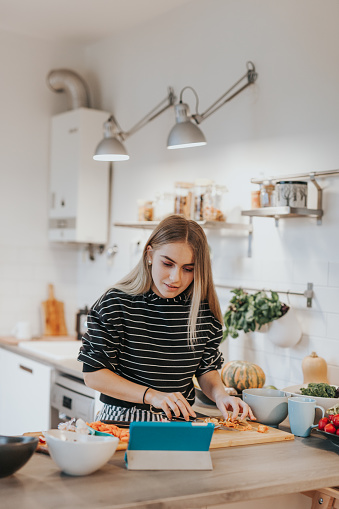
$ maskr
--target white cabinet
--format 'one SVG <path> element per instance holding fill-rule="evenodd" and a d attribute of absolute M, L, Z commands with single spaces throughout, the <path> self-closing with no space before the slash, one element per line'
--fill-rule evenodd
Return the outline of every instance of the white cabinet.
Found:
<path fill-rule="evenodd" d="M 0 348 L 0 435 L 11 435 L 22 434 L 26 432 L 46 430 L 50 428 L 50 397 L 51 381 L 53 374 L 53 368 L 19 355 Z"/>
<path fill-rule="evenodd" d="M 109 193 L 109 163 L 94 161 L 93 156 L 96 147 L 103 136 L 103 124 L 110 114 L 102 111 L 85 108 L 80 108 L 57 115 L 52 118 L 51 133 L 50 164 L 50 200 L 49 223 L 49 240 L 54 241 L 99 244 L 106 244 L 108 231 Z"/>

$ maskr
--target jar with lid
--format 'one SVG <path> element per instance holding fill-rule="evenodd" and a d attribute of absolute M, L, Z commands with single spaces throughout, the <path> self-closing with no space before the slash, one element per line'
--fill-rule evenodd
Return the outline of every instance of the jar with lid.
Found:
<path fill-rule="evenodd" d="M 205 195 L 204 204 L 204 211 L 203 216 L 204 220 L 209 221 L 226 221 L 226 216 L 225 212 L 226 208 L 226 199 L 227 187 L 223 185 L 213 184 L 209 186 Z"/>
<path fill-rule="evenodd" d="M 138 209 L 138 221 L 153 221 L 153 210 L 154 212 L 153 206 L 153 202 L 151 201 L 143 200 L 139 200 L 137 201 Z"/>
<path fill-rule="evenodd" d="M 154 220 L 158 221 L 162 220 L 169 215 L 174 213 L 174 193 L 166 192 L 157 193 L 155 198 L 154 205 Z"/>
<path fill-rule="evenodd" d="M 260 203 L 261 207 L 270 207 L 275 206 L 275 188 L 274 183 L 273 185 L 271 181 L 268 181 L 261 184 L 260 193 Z"/>
<path fill-rule="evenodd" d="M 184 215 L 187 219 L 191 219 L 193 215 L 193 210 L 192 212 L 193 204 L 193 183 L 185 182 L 176 182 L 175 185 L 174 211 L 175 214 L 179 214 Z"/>
<path fill-rule="evenodd" d="M 277 206 L 287 206 L 301 208 L 307 208 L 307 182 L 303 181 L 280 181 L 276 183 L 276 194 Z"/>
<path fill-rule="evenodd" d="M 201 178 L 203 179 L 197 179 L 194 183 L 194 208 L 193 219 L 196 221 L 204 221 L 204 207 L 206 199 L 206 195 L 209 190 L 210 186 L 214 183 L 212 180 Z"/>

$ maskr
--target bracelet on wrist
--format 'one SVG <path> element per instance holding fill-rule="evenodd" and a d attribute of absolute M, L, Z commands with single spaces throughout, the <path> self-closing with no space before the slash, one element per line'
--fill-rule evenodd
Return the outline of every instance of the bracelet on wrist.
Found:
<path fill-rule="evenodd" d="M 147 392 L 150 388 L 151 387 L 147 387 L 145 391 L 144 392 L 143 397 L 143 401 L 142 399 L 143 404 L 147 404 L 145 402 L 145 396 Z"/>

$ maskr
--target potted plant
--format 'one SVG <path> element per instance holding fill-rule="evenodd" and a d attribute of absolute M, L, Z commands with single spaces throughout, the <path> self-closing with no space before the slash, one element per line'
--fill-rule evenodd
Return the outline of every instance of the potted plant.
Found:
<path fill-rule="evenodd" d="M 246 293 L 241 287 L 230 291 L 234 294 L 224 315 L 224 321 L 225 327 L 223 335 L 223 341 L 229 335 L 236 339 L 239 335 L 239 331 L 249 332 L 259 330 L 265 325 L 269 324 L 267 331 L 270 340 L 277 345 L 285 347 L 294 345 L 299 341 L 302 333 L 300 326 L 291 307 L 281 302 L 277 293 L 272 291 L 270 296 L 263 290 L 252 294 Z"/>

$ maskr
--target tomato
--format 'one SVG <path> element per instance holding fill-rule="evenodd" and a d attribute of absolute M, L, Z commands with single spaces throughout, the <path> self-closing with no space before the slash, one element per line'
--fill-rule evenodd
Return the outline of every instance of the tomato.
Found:
<path fill-rule="evenodd" d="M 324 431 L 332 434 L 336 434 L 336 430 L 337 431 L 335 427 L 332 423 L 329 423 L 325 425 Z"/>
<path fill-rule="evenodd" d="M 339 437 L 339 427 L 336 431 L 336 435 L 338 435 Z"/>
<path fill-rule="evenodd" d="M 319 419 L 318 428 L 320 430 L 324 430 L 325 426 L 326 425 L 330 422 L 328 418 L 326 417 Z"/>
<path fill-rule="evenodd" d="M 332 422 L 334 415 L 330 414 L 328 416 L 329 421 Z"/>
<path fill-rule="evenodd" d="M 337 415 L 334 415 L 332 421 L 335 427 L 338 428 L 339 428 L 339 414 L 335 414 Z"/>

